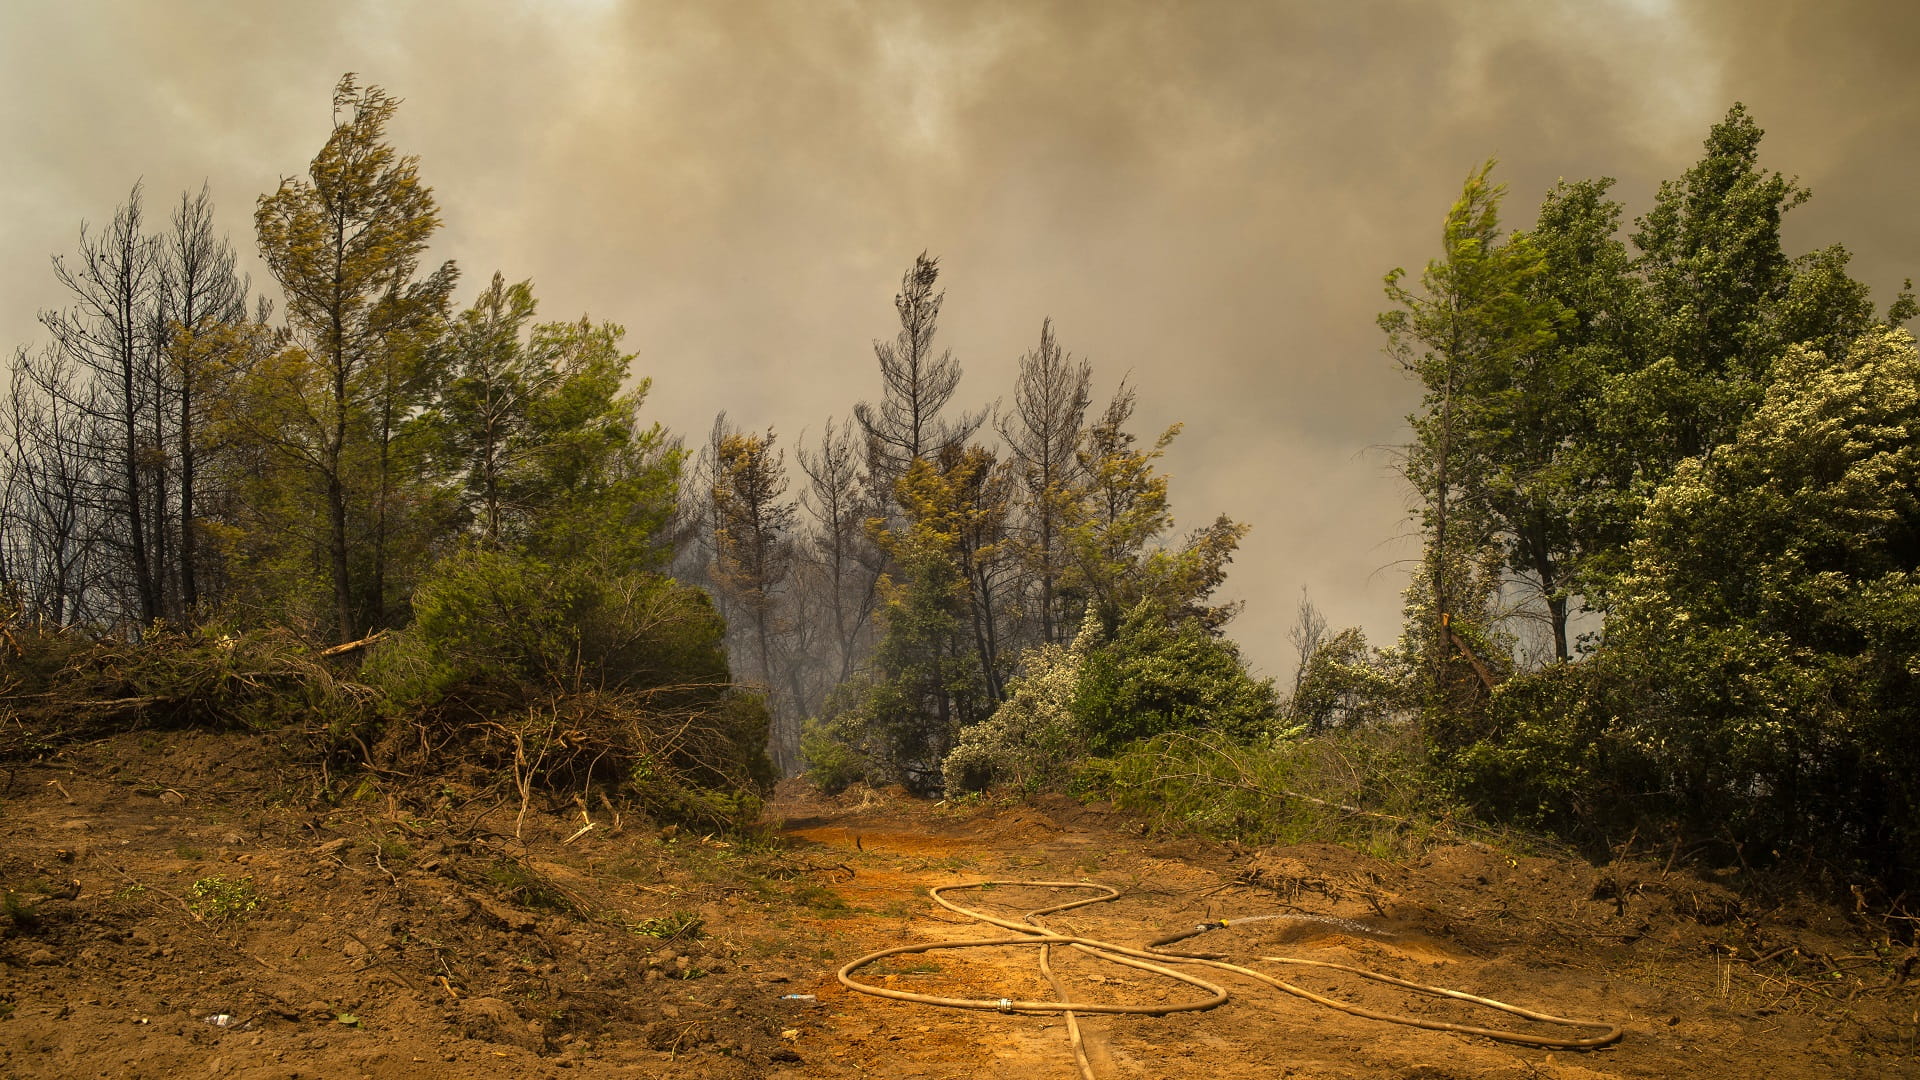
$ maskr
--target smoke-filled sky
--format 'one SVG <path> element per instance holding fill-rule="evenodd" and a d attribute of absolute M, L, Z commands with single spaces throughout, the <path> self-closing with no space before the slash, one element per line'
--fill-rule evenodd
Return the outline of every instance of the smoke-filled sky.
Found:
<path fill-rule="evenodd" d="M 1164 461 L 1183 526 L 1223 513 L 1252 525 L 1227 587 L 1247 608 L 1232 630 L 1257 668 L 1284 677 L 1294 662 L 1285 638 L 1303 587 L 1336 625 L 1363 624 L 1377 643 L 1394 638 L 1412 538 L 1407 496 L 1391 465 L 1417 392 L 1380 351 L 1381 275 L 1435 255 L 1441 218 L 1470 168 L 1492 156 L 1511 190 L 1505 221 L 1524 227 L 1553 179 L 1613 175 L 1631 217 L 1696 158 L 1709 125 L 1740 99 L 1767 131 L 1763 161 L 1810 186 L 1815 198 L 1788 218 L 1791 252 L 1843 241 L 1882 305 L 1920 265 L 1920 81 L 1914 70 L 1920 4 L 1660 0 L 1141 3 L 561 0 L 168 3 L 12 0 L 0 21 L 0 345 L 38 342 L 37 309 L 63 304 L 47 258 L 73 249 L 82 220 L 104 223 L 140 179 L 154 219 L 185 189 L 209 182 L 236 246 L 251 251 L 253 201 L 305 167 L 328 135 L 332 85 L 348 70 L 404 99 L 389 138 L 419 159 L 446 221 L 432 255 L 460 263 L 464 305 L 495 270 L 533 281 L 545 317 L 617 320 L 653 385 L 649 413 L 696 442 L 721 408 L 746 429 L 774 426 L 789 449 L 879 390 L 872 342 L 897 330 L 891 300 L 903 272 L 923 249 L 942 260 L 943 339 L 966 369 L 955 404 L 972 410 L 1011 395 L 1017 360 L 1050 315 L 1064 347 L 1092 361 L 1101 400 L 1125 374 L 1138 387 L 1143 436 L 1178 420 L 1186 428 Z"/>

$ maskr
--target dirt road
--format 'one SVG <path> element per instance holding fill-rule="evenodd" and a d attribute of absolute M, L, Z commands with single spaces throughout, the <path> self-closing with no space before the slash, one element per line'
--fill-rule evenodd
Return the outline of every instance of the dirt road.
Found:
<path fill-rule="evenodd" d="M 1222 978 L 1232 997 L 1217 1009 L 1155 1017 L 1083 1017 L 1093 1071 L 1100 1077 L 1512 1078 L 1920 1075 L 1903 1015 L 1913 997 L 1869 994 L 1865 982 L 1826 996 L 1819 984 L 1727 955 L 1755 938 L 1806 954 L 1863 947 L 1837 913 L 1811 908 L 1782 913 L 1774 925 L 1742 920 L 1736 897 L 1704 881 L 1623 865 L 1606 874 L 1582 863 L 1512 856 L 1470 846 L 1445 847 L 1400 866 L 1323 844 L 1252 853 L 1194 841 L 1156 842 L 1133 833 L 1126 820 L 1061 799 L 995 811 L 946 811 L 903 799 L 794 800 L 782 805 L 810 862 L 844 862 L 856 875 L 838 888 L 859 913 L 818 924 L 847 956 L 915 941 L 1002 936 L 928 902 L 929 886 L 987 879 L 1090 880 L 1119 887 L 1119 900 L 1049 917 L 1048 929 L 1132 944 L 1223 917 L 1230 925 L 1179 946 L 1245 957 L 1282 955 L 1327 961 L 1461 990 L 1565 1017 L 1612 1022 L 1625 1030 L 1617 1044 L 1591 1051 L 1538 1049 L 1348 1016 L 1244 979 Z M 945 1009 L 853 994 L 823 975 L 810 986 L 820 1006 L 795 1022 L 805 1063 L 788 1076 L 1079 1077 L 1061 1019 Z M 882 962 L 861 975 L 878 984 L 934 996 L 1053 999 L 1029 948 L 922 953 Z M 1377 1011 L 1550 1035 L 1584 1035 L 1333 973 L 1252 963 L 1323 995 Z M 1163 1002 L 1196 996 L 1176 983 L 1069 955 L 1055 963 L 1078 1000 Z M 1009 916 L 1065 899 L 1059 890 L 1003 888 L 965 893 L 963 903 Z M 1288 915 L 1236 926 L 1239 917 Z"/>
<path fill-rule="evenodd" d="M 1321 844 L 1260 851 L 1143 836 L 1134 821 L 1060 797 L 1018 806 L 952 808 L 870 791 L 828 799 L 790 787 L 771 808 L 786 839 L 760 844 L 651 829 L 566 804 L 532 810 L 516 838 L 517 805 L 448 783 L 424 793 L 368 782 L 325 804 L 269 737 L 146 733 L 63 750 L 0 775 L 0 1077 L 483 1077 L 1077 1078 L 1063 1018 L 937 1008 L 848 992 L 833 975 L 850 958 L 895 945 L 1004 935 L 931 903 L 929 887 L 985 880 L 1096 881 L 1120 890 L 1114 901 L 1045 918 L 1051 930 L 1130 945 L 1223 917 L 1229 925 L 1181 945 L 1240 958 L 1282 955 L 1331 961 L 1625 1029 L 1618 1043 L 1597 1051 L 1548 1051 L 1353 1017 L 1242 979 L 1220 978 L 1231 999 L 1206 1011 L 1080 1019 L 1097 1077 L 1479 1078 L 1920 1076 L 1913 953 L 1870 916 L 1804 902 L 1763 905 L 1659 864 L 1607 867 L 1457 845 L 1392 862 Z M 874 985 L 935 996 L 1053 1000 L 1031 947 L 904 954 L 865 969 Z M 1313 992 L 1380 1012 L 1535 1032 L 1549 1028 L 1316 968 L 1285 976 Z M 1193 988 L 1059 950 L 1057 971 L 1075 999 L 1155 1005 L 1191 1000 Z M 963 894 L 967 905 L 1009 918 L 1062 900 L 1058 890 L 1003 887 Z"/>

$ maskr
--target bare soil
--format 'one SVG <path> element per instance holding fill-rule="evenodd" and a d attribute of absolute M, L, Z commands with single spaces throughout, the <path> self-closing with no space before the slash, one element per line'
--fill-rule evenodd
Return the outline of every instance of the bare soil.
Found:
<path fill-rule="evenodd" d="M 1092 1064 L 1100 1077 L 1482 1078 L 1920 1076 L 1920 995 L 1909 982 L 1916 956 L 1887 917 L 1803 900 L 1763 904 L 1659 861 L 1606 866 L 1458 844 L 1391 861 L 1321 844 L 1259 850 L 1146 836 L 1131 818 L 1060 797 L 1014 806 L 948 807 L 865 789 L 826 799 L 791 784 L 771 807 L 781 835 L 762 843 L 662 832 L 595 807 L 488 803 L 458 786 L 366 782 L 341 803 L 315 803 L 312 776 L 269 736 L 137 733 L 63 750 L 0 777 L 0 1077 L 1005 1077 L 1076 1078 L 1062 1018 L 936 1008 L 851 993 L 833 975 L 849 958 L 899 944 L 1003 935 L 931 904 L 929 886 L 986 880 L 1089 880 L 1119 887 L 1119 900 L 1047 918 L 1053 929 L 1131 945 L 1222 917 L 1231 925 L 1175 947 L 1219 952 L 1372 1010 L 1536 1032 L 1546 1027 L 1330 972 L 1283 968 L 1247 958 L 1280 955 L 1331 961 L 1624 1028 L 1620 1042 L 1596 1051 L 1543 1050 L 1363 1019 L 1229 977 L 1227 1005 L 1170 1016 L 1082 1018 Z M 864 976 L 894 989 L 957 997 L 1051 998 L 1028 948 L 923 953 L 884 960 Z M 1077 999 L 1152 1003 L 1182 1000 L 1193 992 L 1150 975 L 1056 952 L 1056 964 Z M 1068 898 L 1054 891 L 1000 886 L 955 898 L 1009 917 Z M 1291 915 L 1233 926 L 1237 917 Z"/>

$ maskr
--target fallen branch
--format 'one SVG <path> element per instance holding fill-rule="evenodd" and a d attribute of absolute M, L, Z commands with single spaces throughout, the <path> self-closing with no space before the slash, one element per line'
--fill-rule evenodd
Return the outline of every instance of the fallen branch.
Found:
<path fill-rule="evenodd" d="M 322 657 L 333 657 L 347 654 L 364 648 L 380 640 L 386 636 L 388 631 L 383 629 L 361 639 L 332 646 L 322 650 L 317 654 Z"/>

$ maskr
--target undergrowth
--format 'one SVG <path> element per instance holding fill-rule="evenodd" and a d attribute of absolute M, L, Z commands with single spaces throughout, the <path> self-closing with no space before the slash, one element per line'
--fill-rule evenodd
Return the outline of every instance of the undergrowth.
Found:
<path fill-rule="evenodd" d="M 1381 725 L 1303 738 L 1240 742 L 1216 732 L 1173 732 L 1135 743 L 1113 756 L 1084 761 L 1072 781 L 1076 793 L 1110 800 L 1119 808 L 1143 816 L 1155 830 L 1191 833 L 1252 844 L 1335 843 L 1383 858 L 1411 855 L 1435 843 L 1494 836 L 1468 819 L 1466 809 L 1432 781 L 1418 733 L 1409 725 Z"/>

